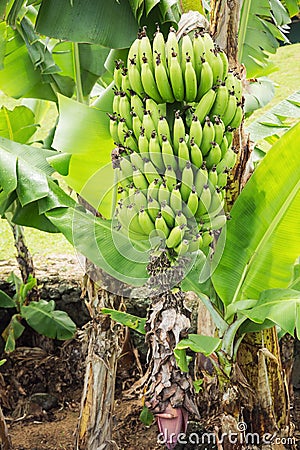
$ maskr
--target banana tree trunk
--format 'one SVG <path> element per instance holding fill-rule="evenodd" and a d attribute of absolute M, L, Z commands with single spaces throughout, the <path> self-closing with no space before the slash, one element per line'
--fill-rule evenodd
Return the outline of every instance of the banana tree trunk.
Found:
<path fill-rule="evenodd" d="M 12 446 L 11 441 L 9 436 L 7 427 L 3 413 L 1 406 L 0 408 L 0 446 L 1 450 L 12 450 Z"/>
<path fill-rule="evenodd" d="M 289 404 L 289 396 L 282 366 L 276 328 L 274 327 L 270 329 L 255 333 L 250 333 L 246 335 L 239 348 L 237 362 L 249 385 L 254 395 L 252 401 L 246 402 L 243 406 L 243 416 L 245 421 L 248 425 L 248 432 L 257 433 L 261 436 L 267 433 L 285 437 L 289 435 L 290 427 Z"/>
<path fill-rule="evenodd" d="M 266 450 L 270 448 L 279 450 L 285 448 L 282 443 L 264 443 L 261 437 L 267 434 L 287 438 L 290 432 L 289 397 L 285 385 L 276 329 L 272 328 L 258 333 L 250 333 L 246 335 L 240 347 L 237 362 L 233 367 L 231 380 L 225 381 L 214 375 L 213 368 L 206 360 L 199 360 L 200 369 L 204 375 L 204 385 L 211 390 L 205 401 L 206 413 L 213 412 L 219 419 L 221 433 L 236 432 L 241 436 L 241 422 L 243 425 L 244 439 L 249 432 L 250 440 L 257 433 L 260 442 L 255 447 L 251 440 L 246 445 L 247 450 L 258 448 Z M 245 74 L 237 59 L 237 41 L 241 1 L 237 0 L 228 1 L 220 0 L 213 0 L 211 4 L 211 31 L 215 40 L 225 51 L 229 59 L 230 67 L 236 70 L 243 80 Z M 249 176 L 247 163 L 251 154 L 249 137 L 244 134 L 243 125 L 235 132 L 234 145 L 238 154 L 237 163 L 230 176 L 226 196 L 227 207 L 229 211 L 243 188 Z M 223 449 L 233 449 L 244 448 L 245 441 L 232 443 L 225 440 L 218 448 Z M 199 331 L 206 325 L 200 320 L 198 327 Z M 211 394 L 215 392 L 215 397 Z"/>
<path fill-rule="evenodd" d="M 86 275 L 86 288 L 89 299 L 87 306 L 91 314 L 92 319 L 87 326 L 83 338 L 87 345 L 86 369 L 81 404 L 80 415 L 76 432 L 75 445 L 75 450 L 110 450 L 118 448 L 112 437 L 115 385 L 117 364 L 121 351 L 124 332 L 123 327 L 111 321 L 109 317 L 100 313 L 103 307 L 115 309 L 122 308 L 122 297 L 101 289 L 93 279 Z M 117 292 L 111 288 L 110 292 Z"/>

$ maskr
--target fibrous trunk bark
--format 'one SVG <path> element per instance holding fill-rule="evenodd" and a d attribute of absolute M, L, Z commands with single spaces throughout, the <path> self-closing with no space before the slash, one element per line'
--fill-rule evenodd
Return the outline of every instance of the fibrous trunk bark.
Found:
<path fill-rule="evenodd" d="M 25 237 L 23 227 L 15 224 L 10 223 L 14 237 L 14 244 L 17 251 L 17 257 L 16 257 L 23 283 L 27 282 L 30 275 L 35 278 L 35 270 L 33 260 L 30 252 L 27 246 L 25 241 Z M 39 292 L 37 286 L 34 286 L 30 292 L 29 291 L 27 302 L 39 300 Z"/>
<path fill-rule="evenodd" d="M 151 258 L 148 267 L 150 278 L 150 283 L 154 282 L 151 302 L 146 325 L 146 341 L 149 347 L 148 359 L 149 363 L 149 370 L 148 389 L 146 395 L 147 400 L 146 404 L 156 416 L 159 430 L 162 434 L 169 449 L 173 449 L 176 444 L 178 434 L 186 431 L 188 415 L 200 418 L 194 400 L 195 394 L 191 377 L 188 372 L 182 372 L 178 367 L 174 353 L 174 349 L 180 340 L 186 337 L 190 326 L 190 312 L 184 304 L 185 296 L 179 288 L 174 286 L 176 280 L 180 279 L 180 261 L 177 266 L 171 266 L 168 254 L 163 251 L 159 256 Z"/>
<path fill-rule="evenodd" d="M 110 292 L 116 292 L 113 288 L 109 290 L 102 289 L 95 281 L 95 273 L 97 272 L 99 277 L 100 272 L 94 270 L 94 276 L 90 277 L 91 273 L 87 270 L 86 281 L 86 288 L 89 299 L 88 308 L 92 317 L 91 321 L 87 324 L 83 338 L 87 346 L 86 368 L 79 420 L 76 433 L 75 450 L 110 450 L 118 448 L 112 437 L 115 385 L 117 364 L 121 351 L 124 332 L 124 328 L 112 321 L 108 316 L 101 313 L 101 308 L 121 309 L 123 304 L 123 298 Z"/>
<path fill-rule="evenodd" d="M 1 406 L 0 407 L 0 446 L 1 450 L 12 450 L 12 446 L 5 420 Z"/>

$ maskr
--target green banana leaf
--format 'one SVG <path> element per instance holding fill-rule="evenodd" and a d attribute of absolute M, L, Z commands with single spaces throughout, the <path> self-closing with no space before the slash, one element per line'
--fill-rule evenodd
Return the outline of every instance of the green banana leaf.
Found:
<path fill-rule="evenodd" d="M 60 188 L 50 176 L 54 171 L 47 161 L 47 158 L 54 156 L 57 152 L 49 150 L 22 145 L 4 138 L 0 138 L 0 187 L 2 191 L 0 197 L 0 207 L 2 215 L 11 204 L 6 200 L 13 195 L 12 201 L 15 201 L 14 214 L 12 221 L 17 224 L 34 227 L 51 232 L 58 231 L 62 232 L 75 248 L 98 266 L 117 279 L 135 286 L 142 286 L 146 281 L 148 276 L 146 267 L 149 259 L 149 249 L 150 245 L 148 241 L 132 242 L 115 228 L 115 223 L 95 217 L 80 206 Z"/>
<path fill-rule="evenodd" d="M 292 278 L 294 262 L 300 253 L 300 154 L 298 147 L 300 136 L 300 122 L 283 136 L 271 149 L 259 165 L 236 201 L 231 212 L 232 218 L 228 223 L 225 249 L 219 253 L 218 245 L 215 253 L 217 258 L 221 255 L 220 261 L 212 277 L 213 284 L 218 294 L 225 305 L 244 299 L 257 299 L 263 290 L 274 288 L 287 288 Z"/>
<path fill-rule="evenodd" d="M 81 83 L 84 97 L 85 96 L 89 95 L 97 80 L 105 73 L 106 69 L 104 65 L 110 51 L 109 49 L 99 45 L 84 43 L 79 43 L 78 47 L 80 66 Z M 74 60 L 74 43 L 70 42 L 58 42 L 52 50 L 52 55 L 55 62 L 61 69 L 61 75 L 69 77 L 74 80 L 76 78 Z"/>
<path fill-rule="evenodd" d="M 38 126 L 35 123 L 35 117 L 34 113 L 30 109 L 25 106 L 17 106 L 12 110 L 7 109 L 5 106 L 2 106 L 0 110 L 0 136 L 4 137 L 11 140 L 22 143 L 26 143 L 35 132 Z"/>
<path fill-rule="evenodd" d="M 244 0 L 242 4 L 238 37 L 238 58 L 241 63 L 245 64 L 247 71 L 247 79 L 269 74 L 272 69 L 272 65 L 268 59 L 270 53 L 275 53 L 279 45 L 278 39 L 285 42 L 288 40 L 282 30 L 286 24 L 290 23 L 290 18 L 285 8 L 279 0 L 261 0 L 258 2 L 255 0 Z"/>
<path fill-rule="evenodd" d="M 255 306 L 241 311 L 239 312 L 241 313 L 253 322 L 260 324 L 264 324 L 265 321 L 270 321 L 277 325 L 285 332 L 287 332 L 293 336 L 294 335 L 295 328 L 298 340 L 300 336 L 300 292 L 292 289 L 271 289 L 262 292 Z M 241 331 L 247 328 L 247 323 L 241 327 Z"/>
<path fill-rule="evenodd" d="M 27 28 L 21 29 L 13 29 L 7 26 L 7 36 L 5 48 L 4 67 L 0 72 L 0 88 L 6 95 L 16 98 L 24 97 L 31 98 L 38 98 L 53 101 L 57 101 L 56 92 L 62 92 L 64 95 L 71 96 L 74 89 L 74 81 L 68 77 L 64 77 L 55 72 L 61 71 L 54 64 L 50 53 L 42 42 L 38 40 L 31 42 L 32 36 Z M 30 22 L 26 21 L 27 26 Z"/>
<path fill-rule="evenodd" d="M 92 43 L 101 45 L 109 48 L 125 48 L 130 46 L 137 34 L 138 26 L 128 2 L 128 0 L 117 1 L 97 0 L 77 0 L 73 2 L 57 0 L 42 1 L 40 6 L 36 24 L 36 32 L 62 40 L 67 40 L 75 42 Z"/>
<path fill-rule="evenodd" d="M 68 185 L 73 189 L 92 205 L 101 212 L 104 217 L 109 218 L 111 214 L 112 194 L 113 189 L 114 177 L 111 161 L 111 152 L 114 146 L 109 131 L 109 126 L 107 112 L 111 110 L 113 92 L 110 87 L 97 102 L 93 108 L 62 96 L 59 96 L 59 109 L 60 113 L 52 147 L 61 152 L 67 153 L 72 155 L 68 170 L 68 175 L 65 179 Z"/>
<path fill-rule="evenodd" d="M 55 303 L 53 300 L 49 301 L 41 300 L 37 302 L 31 302 L 26 306 L 21 306 L 21 313 L 29 325 L 37 332 L 50 338 L 62 340 L 69 339 L 75 336 L 76 326 L 66 312 L 59 310 L 55 310 Z"/>
<path fill-rule="evenodd" d="M 115 278 L 130 285 L 137 286 L 143 286 L 149 277 L 146 269 L 149 259 L 149 242 L 143 242 L 135 243 L 135 246 L 122 234 L 115 229 L 114 225 L 111 221 L 98 218 L 87 212 L 80 207 L 73 208 L 58 208 L 45 213 L 47 217 L 64 235 L 68 240 L 77 250 L 81 254 L 85 256 L 96 265 Z"/>
<path fill-rule="evenodd" d="M 250 134 L 252 141 L 257 142 L 270 136 L 287 131 L 290 126 L 286 121 L 286 119 L 300 119 L 300 90 L 295 92 L 287 98 L 280 102 L 263 115 L 259 117 L 246 128 L 246 132 Z"/>

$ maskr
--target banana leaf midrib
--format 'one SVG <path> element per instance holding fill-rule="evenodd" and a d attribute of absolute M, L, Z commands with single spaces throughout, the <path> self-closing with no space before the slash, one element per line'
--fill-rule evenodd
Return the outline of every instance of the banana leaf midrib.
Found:
<path fill-rule="evenodd" d="M 288 207 L 292 202 L 296 196 L 300 189 L 300 179 L 293 189 L 289 194 L 287 198 L 280 208 L 278 212 L 275 216 L 267 230 L 264 234 L 262 238 L 254 250 L 252 255 L 244 270 L 232 300 L 232 303 L 236 302 L 239 298 L 238 297 L 242 286 L 244 281 L 247 277 L 248 271 L 254 261 L 259 254 L 264 245 L 270 238 L 280 222 L 286 211 Z"/>

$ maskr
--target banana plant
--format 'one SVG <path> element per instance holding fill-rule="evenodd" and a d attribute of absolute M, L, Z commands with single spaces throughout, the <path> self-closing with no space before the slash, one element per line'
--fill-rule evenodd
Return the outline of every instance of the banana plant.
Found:
<path fill-rule="evenodd" d="M 25 328 L 21 321 L 24 319 L 30 327 L 39 333 L 51 338 L 55 338 L 60 340 L 71 339 L 74 335 L 76 330 L 76 326 L 65 311 L 55 310 L 55 302 L 43 300 L 28 302 L 28 296 L 31 290 L 36 286 L 37 282 L 35 278 L 29 276 L 28 281 L 24 284 L 13 272 L 8 279 L 14 286 L 16 290 L 15 295 L 11 298 L 4 292 L 0 290 L 0 307 L 5 308 L 12 308 L 16 310 L 11 319 L 8 325 L 3 332 L 2 335 L 5 341 L 5 352 L 10 353 L 15 350 L 16 341 L 22 334 Z"/>

